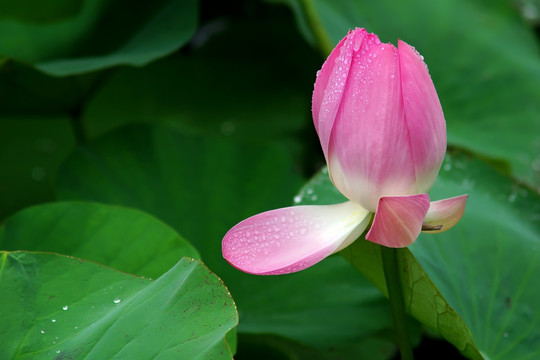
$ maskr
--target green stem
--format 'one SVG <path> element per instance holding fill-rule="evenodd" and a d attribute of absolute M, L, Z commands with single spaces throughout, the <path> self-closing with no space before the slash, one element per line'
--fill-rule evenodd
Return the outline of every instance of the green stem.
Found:
<path fill-rule="evenodd" d="M 398 262 L 398 252 L 403 249 L 390 248 L 381 246 L 381 251 L 383 266 L 388 292 L 388 296 L 390 301 L 394 322 L 396 332 L 397 344 L 400 350 L 402 360 L 413 360 L 413 354 L 406 323 L 405 304 L 401 285 L 400 270 Z"/>
<path fill-rule="evenodd" d="M 333 44 L 324 27 L 320 18 L 313 0 L 299 0 L 302 6 L 311 30 L 315 37 L 318 43 L 320 48 L 325 56 L 329 55 L 333 48 Z"/>

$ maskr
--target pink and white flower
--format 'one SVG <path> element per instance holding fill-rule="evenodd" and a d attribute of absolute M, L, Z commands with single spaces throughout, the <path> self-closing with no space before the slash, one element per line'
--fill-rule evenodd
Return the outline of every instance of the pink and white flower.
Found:
<path fill-rule="evenodd" d="M 371 225 L 365 239 L 387 247 L 406 247 L 415 241 L 421 231 L 442 232 L 454 226 L 463 215 L 467 195 L 431 202 L 427 193 L 434 184 L 446 151 L 446 126 L 441 106 L 434 86 L 422 57 L 412 47 L 399 39 L 397 48 L 391 44 L 381 43 L 376 35 L 358 28 L 349 33 L 335 48 L 325 62 L 317 76 L 312 101 L 312 112 L 314 123 L 327 163 L 331 180 L 337 189 L 350 200 L 341 204 L 318 206 L 296 206 L 269 211 L 251 217 L 234 226 L 224 237 L 222 245 L 223 255 L 232 265 L 245 272 L 264 275 L 283 274 L 302 270 L 351 244 Z"/>

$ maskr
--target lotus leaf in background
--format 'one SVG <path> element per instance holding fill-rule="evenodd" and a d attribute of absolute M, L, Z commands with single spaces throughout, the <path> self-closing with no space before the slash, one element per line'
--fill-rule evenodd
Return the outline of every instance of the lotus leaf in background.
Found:
<path fill-rule="evenodd" d="M 81 121 L 87 137 L 91 139 L 129 122 L 154 122 L 171 124 L 185 132 L 219 135 L 252 139 L 284 141 L 301 132 L 310 121 L 308 105 L 312 89 L 313 77 L 318 65 L 318 54 L 306 44 L 302 37 L 296 32 L 292 18 L 279 22 L 264 20 L 227 22 L 220 19 L 200 28 L 200 37 L 206 40 L 201 41 L 187 53 L 161 60 L 142 68 L 122 68 L 105 80 L 81 110 Z"/>
<path fill-rule="evenodd" d="M 64 1 L 57 3 L 57 13 L 51 11 L 38 20 L 32 11 L 18 11 L 0 18 L 0 56 L 30 64 L 41 71 L 54 76 L 64 76 L 100 70 L 119 65 L 143 66 L 150 62 L 167 55 L 178 49 L 190 39 L 195 32 L 198 14 L 198 0 L 163 0 L 148 2 L 135 2 L 123 0 L 91 0 L 72 3 Z M 28 0 L 26 5 L 39 8 L 41 2 Z M 0 4 L 0 10 L 4 7 L 11 8 L 8 3 Z"/>
<path fill-rule="evenodd" d="M 480 156 L 503 162 L 513 175 L 540 190 L 540 122 L 537 117 L 540 112 L 540 59 L 538 41 L 528 25 L 519 16 L 515 8 L 508 1 L 458 0 L 413 0 L 405 2 L 397 2 L 390 0 L 372 1 L 324 0 L 301 1 L 297 0 L 281 0 L 291 5 L 308 40 L 315 41 L 312 29 L 316 20 L 315 29 L 327 35 L 331 44 L 335 44 L 351 29 L 360 26 L 378 34 L 382 41 L 389 41 L 397 38 L 414 45 L 425 58 L 440 99 L 447 123 L 448 141 L 449 145 L 463 148 Z M 311 15 L 303 11 L 299 2 L 312 4 Z"/>
<path fill-rule="evenodd" d="M 26 206 L 39 202 L 50 201 L 54 199 L 54 178 L 61 163 L 75 147 L 76 142 L 71 130 L 70 121 L 67 116 L 34 116 L 11 116 L 0 119 L 0 161 L 3 165 L 0 174 L 0 219 L 4 219 L 5 217 Z"/>

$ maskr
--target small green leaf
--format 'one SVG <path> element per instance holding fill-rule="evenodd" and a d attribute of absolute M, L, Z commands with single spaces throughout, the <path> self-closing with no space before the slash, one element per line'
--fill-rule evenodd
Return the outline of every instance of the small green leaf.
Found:
<path fill-rule="evenodd" d="M 153 217 L 137 210 L 102 204 L 79 202 L 61 202 L 27 208 L 8 219 L 4 225 L 4 232 L 0 236 L 0 248 L 7 250 L 49 251 L 82 258 L 106 265 L 125 272 L 154 278 L 158 277 L 168 270 L 182 257 L 199 258 L 197 251 L 171 228 Z"/>
<path fill-rule="evenodd" d="M 175 51 L 190 39 L 196 28 L 197 0 L 160 0 L 152 2 L 134 2 L 122 0 L 106 1 L 102 0 L 84 1 L 82 8 L 72 16 L 56 21 L 35 23 L 5 19 L 0 20 L 0 55 L 31 64 L 41 71 L 54 76 L 62 76 L 85 73 L 119 65 L 141 66 Z M 130 16 L 124 16 L 128 10 Z"/>
<path fill-rule="evenodd" d="M 184 258 L 165 274 L 153 282 L 75 258 L 51 254 L 19 252 L 2 252 L 0 272 L 0 292 L 2 296 L 0 314 L 4 325 L 0 331 L 0 358 L 11 359 L 47 358 L 100 359 L 127 358 L 131 359 L 233 359 L 224 338 L 227 332 L 237 324 L 238 319 L 234 304 L 227 290 L 220 280 L 200 262 Z"/>

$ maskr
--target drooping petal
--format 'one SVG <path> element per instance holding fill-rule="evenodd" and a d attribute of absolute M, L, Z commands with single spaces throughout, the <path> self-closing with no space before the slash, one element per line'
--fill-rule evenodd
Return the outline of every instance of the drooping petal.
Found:
<path fill-rule="evenodd" d="M 462 217 L 465 210 L 465 207 L 468 195 L 464 195 L 437 201 L 431 202 L 430 207 L 425 218 L 424 223 L 431 225 L 429 230 L 424 226 L 423 232 L 438 233 L 448 230 L 456 224 Z"/>
<path fill-rule="evenodd" d="M 421 55 L 412 47 L 399 39 L 398 43 L 399 63 L 401 78 L 404 112 L 411 144 L 413 164 L 417 181 L 417 192 L 421 193 L 429 191 L 435 182 L 446 151 L 446 125 L 442 109 L 434 85 Z"/>
<path fill-rule="evenodd" d="M 318 206 L 300 206 L 283 208 L 262 213 L 249 218 L 241 222 L 231 229 L 225 236 L 222 243 L 222 250 L 224 258 L 235 267 L 247 273 L 266 275 L 284 274 L 299 271 L 311 266 L 348 245 L 361 235 L 369 223 L 370 219 L 370 213 L 355 203 L 347 202 L 341 204 Z"/>
<path fill-rule="evenodd" d="M 359 46 L 367 32 L 365 29 L 357 29 L 352 31 L 344 38 L 340 42 L 334 49 L 323 65 L 316 78 L 312 100 L 312 114 L 316 130 L 320 139 L 321 145 L 326 159 L 328 162 L 328 146 L 333 125 L 340 105 L 349 71 L 352 62 L 353 50 L 355 46 Z"/>
<path fill-rule="evenodd" d="M 425 216 L 430 206 L 429 196 L 426 194 L 419 194 L 407 196 L 393 196 L 383 197 L 379 200 L 376 214 L 371 229 L 366 235 L 366 239 L 375 243 L 388 247 L 398 248 L 407 246 L 414 242 L 420 233 Z"/>
<path fill-rule="evenodd" d="M 355 52 L 341 105 L 335 121 L 330 142 L 328 166 L 332 181 L 343 194 L 372 212 L 376 211 L 378 199 L 383 196 L 417 194 L 415 174 L 408 130 L 405 122 L 401 92 L 398 52 L 394 45 L 381 43 L 375 34 L 367 34 L 360 48 Z"/>

